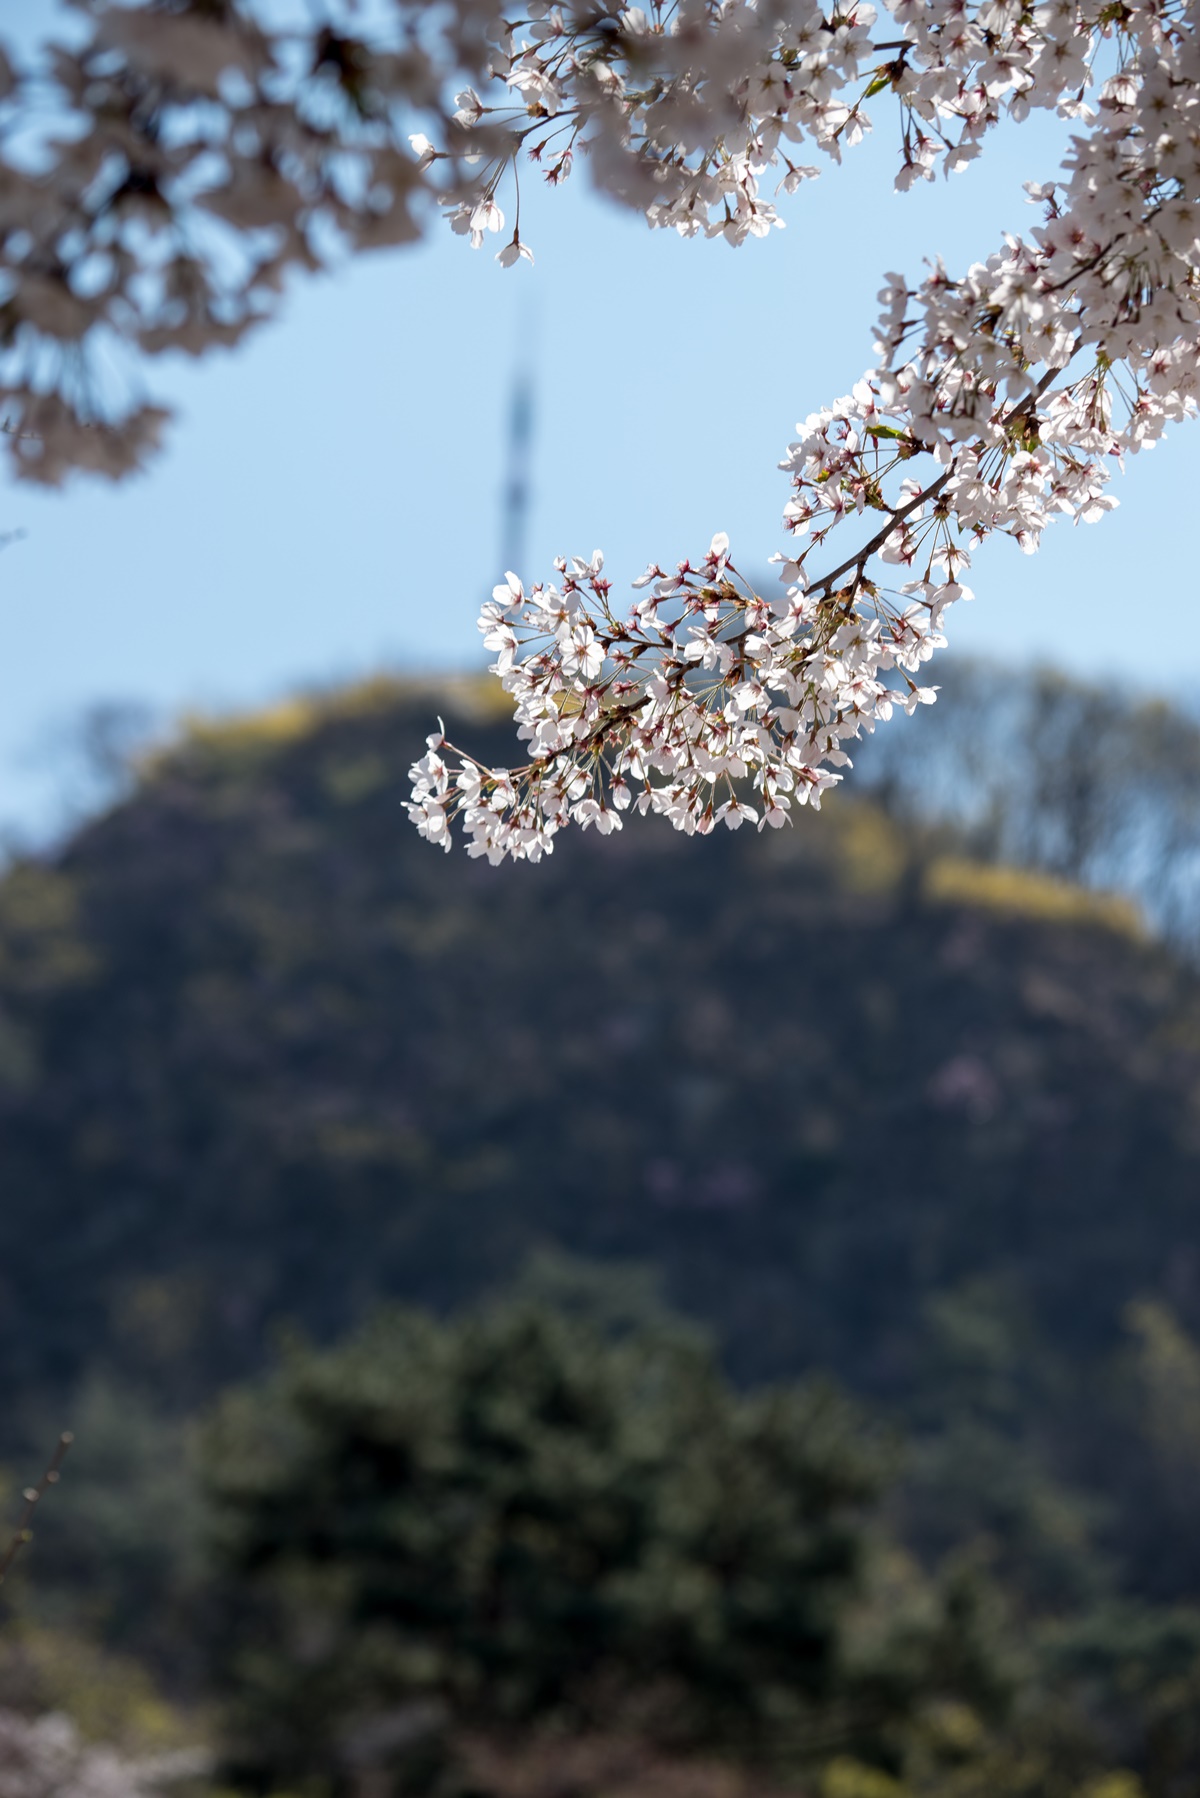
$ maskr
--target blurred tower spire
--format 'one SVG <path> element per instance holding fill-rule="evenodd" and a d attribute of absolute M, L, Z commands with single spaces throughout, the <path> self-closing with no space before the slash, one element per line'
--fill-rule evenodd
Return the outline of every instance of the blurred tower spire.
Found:
<path fill-rule="evenodd" d="M 531 488 L 531 467 L 534 424 L 534 380 L 528 351 L 524 347 L 518 352 L 510 403 L 505 483 L 502 502 L 501 571 L 513 570 L 524 580 L 528 573 L 525 562 L 528 547 L 526 541 Z M 527 342 L 533 333 L 527 331 L 524 335 Z"/>

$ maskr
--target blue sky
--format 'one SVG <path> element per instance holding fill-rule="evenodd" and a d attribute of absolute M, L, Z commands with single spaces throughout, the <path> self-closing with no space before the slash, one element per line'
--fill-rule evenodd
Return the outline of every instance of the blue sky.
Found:
<path fill-rule="evenodd" d="M 235 706 L 373 670 L 484 667 L 473 619 L 498 574 L 505 419 L 519 345 L 527 342 L 536 372 L 537 423 L 527 577 L 548 573 L 553 554 L 603 548 L 618 578 L 705 547 L 715 529 L 728 530 L 739 565 L 756 569 L 780 543 L 786 480 L 774 467 L 800 416 L 846 390 L 869 363 L 879 277 L 892 267 L 917 275 L 925 256 L 940 252 L 952 269 L 990 252 L 1003 230 L 1036 223 L 1020 183 L 1055 171 L 1063 128 L 1041 119 L 1008 134 L 964 174 L 903 197 L 890 192 L 895 146 L 881 116 L 875 138 L 783 205 L 788 229 L 734 251 L 720 242 L 683 242 L 592 196 L 583 170 L 564 193 L 525 193 L 522 224 L 538 264 L 506 272 L 441 228 L 419 249 L 391 253 L 290 292 L 280 320 L 235 354 L 151 369 L 149 378 L 180 407 L 168 450 L 148 475 L 117 489 L 79 482 L 60 495 L 4 485 L 0 527 L 26 533 L 0 560 L 0 829 L 42 830 L 59 815 L 64 767 L 54 748 L 88 706 L 112 700 L 143 702 L 160 714 Z M 997 543 L 975 565 L 976 603 L 951 617 L 954 647 L 1019 660 L 1038 659 L 1188 699 L 1200 688 L 1192 570 L 1200 430 L 1185 427 L 1117 484 L 1122 507 L 1097 527 L 1055 526 L 1035 559 Z"/>

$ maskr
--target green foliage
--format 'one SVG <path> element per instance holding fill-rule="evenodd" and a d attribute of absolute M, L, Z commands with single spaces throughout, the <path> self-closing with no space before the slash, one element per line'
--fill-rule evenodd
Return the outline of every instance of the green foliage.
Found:
<path fill-rule="evenodd" d="M 877 1505 L 895 1450 L 827 1383 L 736 1393 L 696 1334 L 646 1309 L 627 1327 L 535 1299 L 516 1299 L 444 1325 L 414 1312 L 388 1312 L 335 1352 L 293 1348 L 267 1382 L 226 1396 L 209 1432 L 206 1468 L 225 1625 L 218 1658 L 228 1702 L 230 1772 L 245 1783 L 335 1791 L 351 1766 L 372 1762 L 404 1785 L 449 1778 L 449 1750 L 477 1736 L 576 1738 L 614 1730 L 677 1756 L 709 1753 L 794 1776 L 846 1745 L 878 1766 L 896 1768 L 927 1735 L 930 1709 L 954 1702 L 980 1732 L 1004 1710 L 1012 1689 L 993 1595 L 966 1566 L 933 1584 L 886 1544 Z"/>
<path fill-rule="evenodd" d="M 736 1393 L 695 1334 L 636 1301 L 623 1323 L 596 1280 L 585 1307 L 520 1297 L 444 1324 L 413 1311 L 387 1312 L 334 1351 L 292 1346 L 269 1378 L 226 1395 L 206 1432 L 204 1475 L 213 1508 L 211 1605 L 228 1777 L 240 1788 L 305 1794 L 529 1791 L 531 1751 L 551 1785 L 578 1743 L 625 1740 L 682 1766 L 713 1758 L 835 1798 L 1174 1798 L 1200 1776 L 1200 1614 L 1097 1603 L 1064 1619 L 1013 1617 L 984 1556 L 959 1551 L 930 1579 L 891 1538 L 880 1503 L 897 1466 L 894 1447 L 828 1384 Z"/>
<path fill-rule="evenodd" d="M 582 1730 L 619 1717 L 674 1744 L 731 1746 L 748 1755 L 797 1753 L 853 1695 L 842 1656 L 842 1619 L 863 1578 L 863 1509 L 880 1479 L 880 1454 L 842 1399 L 821 1386 L 738 1397 L 691 1335 L 661 1324 L 614 1339 L 590 1321 L 521 1301 L 444 1326 L 414 1313 L 387 1314 L 335 1353 L 292 1350 L 272 1381 L 226 1398 L 211 1434 L 206 1472 L 218 1512 L 218 1548 L 235 1624 L 225 1670 L 239 1720 L 237 1763 L 288 1781 L 337 1763 L 376 1719 L 415 1703 L 475 1727 L 559 1721 Z"/>

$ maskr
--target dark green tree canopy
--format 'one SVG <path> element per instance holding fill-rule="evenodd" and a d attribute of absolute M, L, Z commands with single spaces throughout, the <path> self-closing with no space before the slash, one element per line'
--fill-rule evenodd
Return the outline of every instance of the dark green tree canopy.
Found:
<path fill-rule="evenodd" d="M 385 1313 L 336 1352 L 293 1349 L 268 1381 L 227 1397 L 209 1434 L 207 1466 L 220 1561 L 237 1620 L 221 1653 L 235 1699 L 232 1765 L 245 1779 L 285 1780 L 324 1766 L 331 1779 L 378 1743 L 405 1751 L 440 1719 L 484 1730 L 555 1721 L 571 1731 L 619 1724 L 677 1749 L 727 1750 L 773 1763 L 801 1762 L 853 1731 L 886 1753 L 887 1732 L 907 1711 L 913 1677 L 929 1682 L 939 1625 L 928 1613 L 907 1675 L 855 1654 L 846 1632 L 851 1607 L 866 1592 L 868 1516 L 887 1464 L 885 1445 L 830 1386 L 782 1387 L 739 1396 L 692 1333 L 659 1321 L 615 1335 L 587 1317 L 521 1299 L 445 1325 L 407 1310 Z M 968 1654 L 953 1677 L 969 1681 Z"/>

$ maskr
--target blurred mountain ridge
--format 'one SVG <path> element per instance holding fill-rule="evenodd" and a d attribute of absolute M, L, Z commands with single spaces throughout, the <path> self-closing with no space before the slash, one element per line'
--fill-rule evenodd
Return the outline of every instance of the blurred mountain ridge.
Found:
<path fill-rule="evenodd" d="M 135 761 L 129 792 L 48 855 L 14 863 L 0 882 L 0 1128 L 8 1201 L 0 1212 L 0 1350 L 13 1394 L 3 1452 L 37 1439 L 83 1379 L 108 1378 L 179 1415 L 258 1368 L 282 1328 L 329 1341 L 389 1297 L 444 1310 L 507 1284 L 539 1249 L 656 1270 L 667 1301 L 712 1326 L 733 1375 L 747 1383 L 823 1368 L 912 1430 L 926 1484 L 915 1532 L 937 1550 L 968 1514 L 1013 1556 L 1064 1568 L 1092 1526 L 1141 1593 L 1200 1591 L 1200 1550 L 1182 1519 L 1200 1447 L 1147 1436 L 1200 1333 L 1200 979 L 1148 930 L 1134 901 L 981 858 L 967 828 L 928 826 L 846 793 L 786 832 L 685 841 L 650 819 L 606 840 L 573 832 L 541 868 L 497 868 L 429 850 L 405 819 L 406 771 L 439 710 L 456 738 L 498 763 L 515 755 L 488 684 L 379 680 L 226 721 L 197 720 Z M 1084 1492 L 1098 1509 L 1083 1523 L 1062 1495 Z"/>

